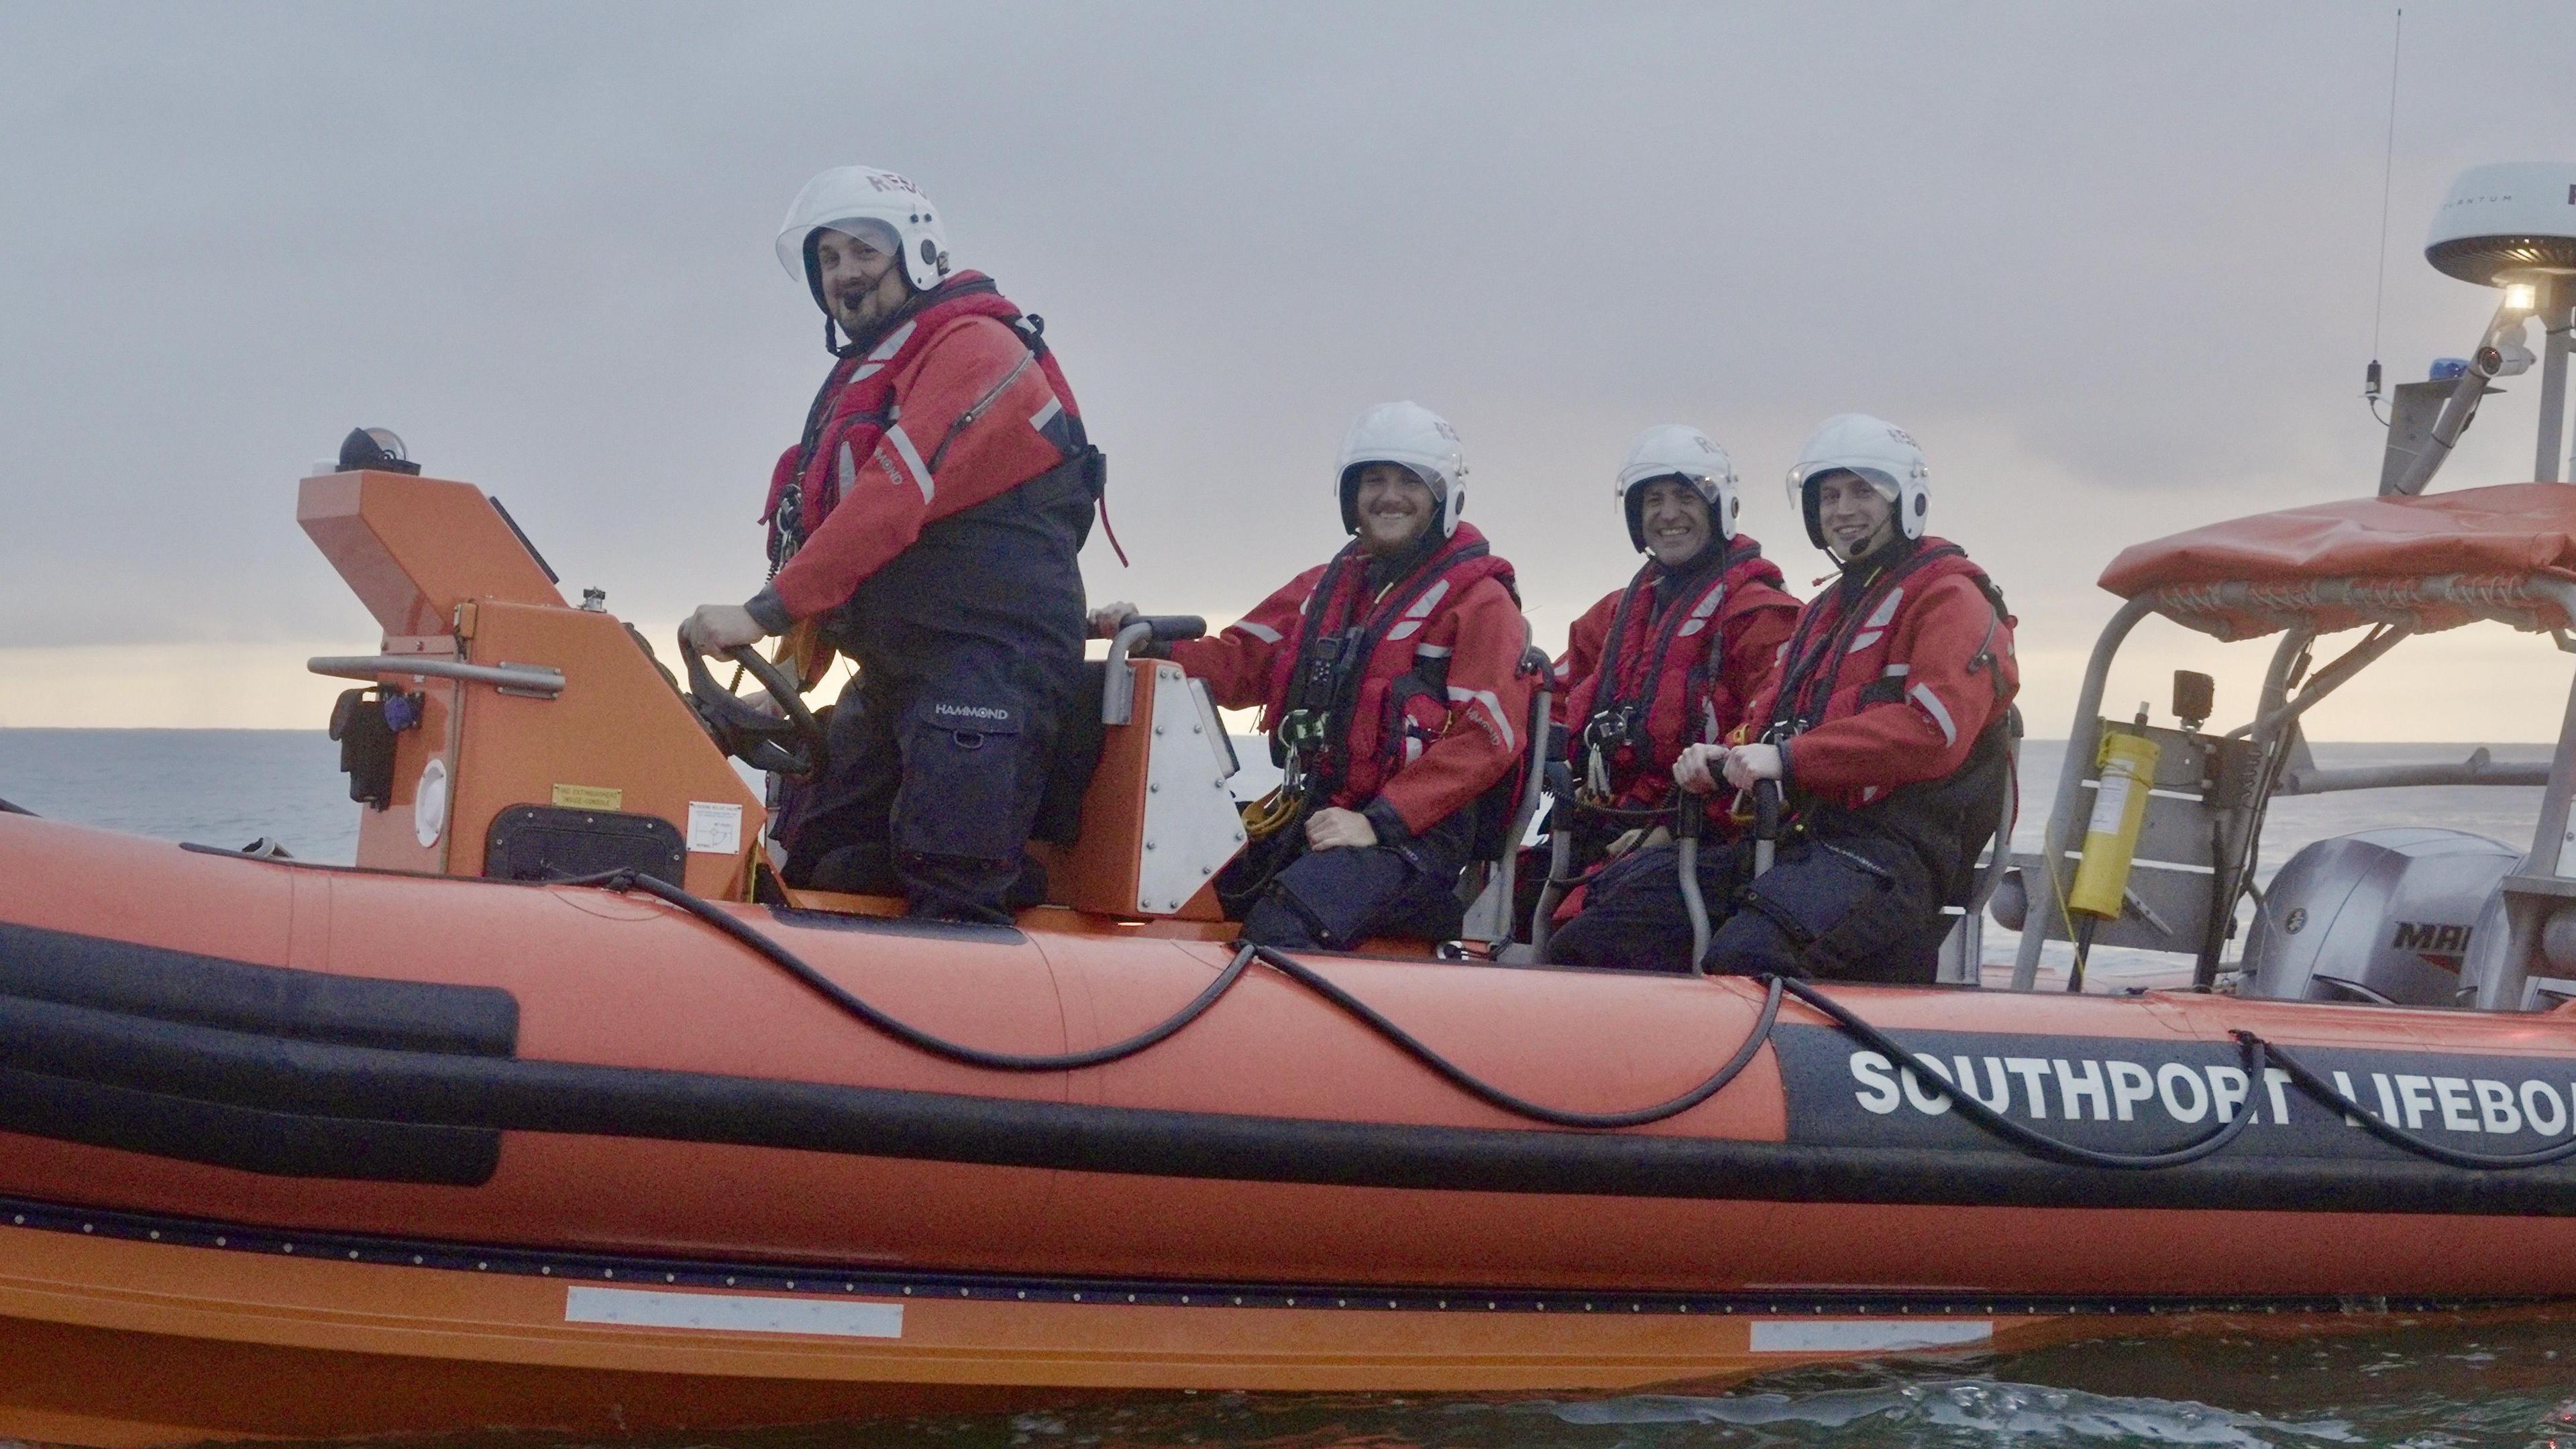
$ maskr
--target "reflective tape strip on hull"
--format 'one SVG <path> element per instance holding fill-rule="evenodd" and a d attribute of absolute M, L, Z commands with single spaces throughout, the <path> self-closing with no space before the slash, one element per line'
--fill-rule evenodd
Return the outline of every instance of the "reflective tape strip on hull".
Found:
<path fill-rule="evenodd" d="M 901 1338 L 904 1312 L 902 1304 L 866 1302 L 850 1303 L 804 1298 L 698 1292 L 684 1293 L 572 1285 L 566 1291 L 565 1322 L 754 1333 L 798 1334 L 871 1338 Z"/>

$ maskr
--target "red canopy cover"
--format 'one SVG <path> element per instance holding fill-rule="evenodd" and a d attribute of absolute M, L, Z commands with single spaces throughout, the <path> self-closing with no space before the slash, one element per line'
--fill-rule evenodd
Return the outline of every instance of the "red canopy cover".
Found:
<path fill-rule="evenodd" d="M 2125 598 L 2165 590 L 2170 614 L 2201 613 L 2181 621 L 2234 638 L 2282 628 L 2282 608 L 2304 613 L 2328 629 L 2363 623 L 2369 614 L 2296 603 L 2300 585 L 2335 579 L 2401 580 L 2461 574 L 2501 584 L 2538 572 L 2576 579 L 2576 485 L 2534 482 L 2407 497 L 2361 498 L 2291 509 L 2222 522 L 2132 546 L 2121 553 L 2101 575 L 2100 586 Z M 2258 586 L 2252 611 L 2224 608 L 2203 586 L 2241 582 Z M 2481 615 L 2462 611 L 2455 617 L 2421 619 L 2425 626 L 2446 627 Z M 2220 628 L 2212 628 L 2211 611 L 2237 615 Z"/>

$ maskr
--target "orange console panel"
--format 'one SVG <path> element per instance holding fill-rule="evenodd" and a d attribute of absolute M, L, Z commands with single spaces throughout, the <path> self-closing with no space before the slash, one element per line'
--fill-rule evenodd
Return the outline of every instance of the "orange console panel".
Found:
<path fill-rule="evenodd" d="M 393 734 L 390 786 L 383 804 L 363 808 L 358 857 L 361 866 L 461 876 L 484 876 L 497 822 L 539 806 L 545 823 L 566 829 L 642 827 L 676 847 L 684 888 L 709 897 L 744 899 L 766 812 L 631 631 L 611 614 L 567 606 L 534 555 L 493 503 L 470 484 L 377 472 L 308 477 L 299 496 L 299 521 L 386 631 L 378 656 L 313 661 L 318 672 L 377 681 L 382 691 L 417 698 L 417 721 Z"/>
<path fill-rule="evenodd" d="M 1048 869 L 1049 902 L 1105 916 L 1222 921 L 1213 886 L 1215 873 L 1245 845 L 1245 835 L 1219 762 L 1229 756 L 1219 720 L 1173 663 L 1140 659 L 1115 662 L 1111 668 L 1129 672 L 1129 720 L 1106 727 L 1099 760 L 1084 796 L 1079 837 L 1069 850 L 1032 846 Z"/>
<path fill-rule="evenodd" d="M 471 484 L 381 472 L 361 471 L 305 478 L 298 493 L 298 521 L 390 638 L 449 633 L 458 604 L 487 600 L 562 607 L 564 602 L 543 567 L 488 497 Z"/>

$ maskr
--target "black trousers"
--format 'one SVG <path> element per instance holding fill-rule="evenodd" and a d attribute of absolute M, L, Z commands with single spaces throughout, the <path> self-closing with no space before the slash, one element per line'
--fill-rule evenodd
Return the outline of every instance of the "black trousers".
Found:
<path fill-rule="evenodd" d="M 1008 923 L 1014 910 L 1044 899 L 1044 876 L 1025 851 L 1051 770 L 1061 723 L 1079 689 L 1085 620 L 1078 554 L 1091 522 L 1096 454 L 1086 453 L 985 503 L 927 525 L 913 544 L 868 578 L 832 616 L 826 635 L 862 668 L 833 713 L 828 767 L 781 816 L 789 885 L 905 896 L 911 915 Z"/>
<path fill-rule="evenodd" d="M 1044 899 L 1046 877 L 1025 849 L 1047 780 L 1067 686 L 1062 676 L 1079 663 L 1039 657 L 1014 649 L 970 645 L 900 667 L 865 668 L 844 692 L 829 726 L 830 764 L 800 797 L 785 828 L 790 886 L 904 896 L 911 915 L 1007 924 L 1015 911 Z"/>
<path fill-rule="evenodd" d="M 1284 949 L 1352 949 L 1371 936 L 1395 936 L 1434 941 L 1453 939 L 1461 925 L 1463 909 L 1455 894 L 1472 847 L 1473 810 L 1461 810 L 1405 841 L 1362 848 L 1308 849 L 1301 824 L 1258 844 L 1220 872 L 1217 891 L 1229 914 L 1242 920 L 1244 939 Z"/>
<path fill-rule="evenodd" d="M 1751 841 L 1705 849 L 1697 875 L 1712 927 L 1705 966 L 1712 972 L 1930 984 L 1937 975 L 1937 948 L 1949 924 L 1930 871 L 1909 847 L 1890 838 L 1856 833 L 1835 838 L 1803 837 L 1782 844 L 1771 871 L 1754 878 Z M 1691 930 L 1679 887 L 1679 847 L 1667 846 L 1635 852 L 1609 866 L 1592 882 L 1583 911 L 1550 938 L 1546 959 L 1557 964 L 1681 971 L 1691 967 Z"/>

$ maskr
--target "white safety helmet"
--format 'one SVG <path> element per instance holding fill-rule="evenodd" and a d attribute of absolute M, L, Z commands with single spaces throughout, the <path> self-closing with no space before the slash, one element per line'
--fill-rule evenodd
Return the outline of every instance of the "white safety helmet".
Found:
<path fill-rule="evenodd" d="M 1900 537 L 1911 540 L 1923 537 L 1928 506 L 1928 474 L 1922 450 L 1904 430 L 1880 418 L 1850 412 L 1826 419 L 1807 439 L 1786 478 L 1789 501 L 1801 511 L 1811 542 L 1819 549 L 1827 548 L 1818 516 L 1814 481 L 1827 473 L 1846 470 L 1865 479 L 1893 504 Z"/>
<path fill-rule="evenodd" d="M 1341 447 L 1335 487 L 1346 533 L 1358 533 L 1357 492 L 1359 470 L 1370 463 L 1392 463 L 1408 468 L 1428 486 L 1440 502 L 1439 527 L 1443 538 L 1453 535 L 1464 506 L 1463 480 L 1467 471 L 1458 434 L 1446 420 L 1411 401 L 1380 404 L 1364 412 L 1348 429 Z"/>
<path fill-rule="evenodd" d="M 806 280 L 819 306 L 822 302 L 820 280 L 811 249 L 812 234 L 821 229 L 842 230 L 879 244 L 890 237 L 915 290 L 926 291 L 938 285 L 951 271 L 944 228 L 933 205 L 906 176 L 860 165 L 825 170 L 807 183 L 792 202 L 776 238 L 776 254 L 789 275 Z"/>
<path fill-rule="evenodd" d="M 1617 476 L 1617 498 L 1635 549 L 1646 551 L 1643 522 L 1643 494 L 1646 483 L 1677 476 L 1689 482 L 1708 505 L 1712 529 L 1719 540 L 1733 540 L 1741 505 L 1736 490 L 1737 479 L 1727 451 L 1701 431 L 1690 426 L 1667 424 L 1648 428 L 1633 439 Z"/>

